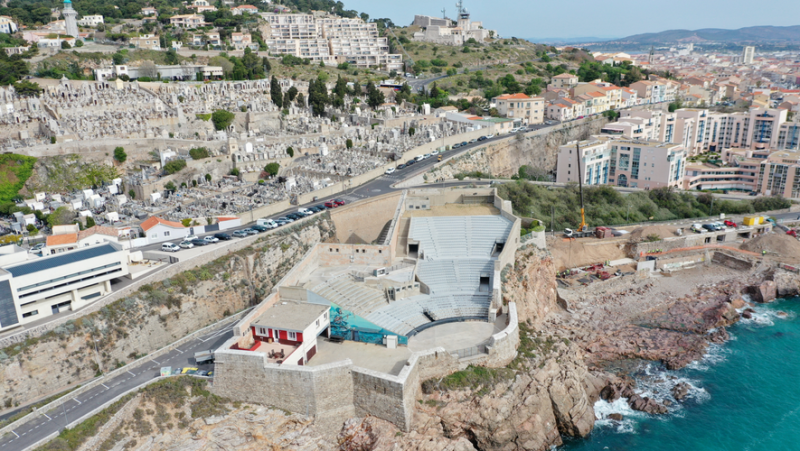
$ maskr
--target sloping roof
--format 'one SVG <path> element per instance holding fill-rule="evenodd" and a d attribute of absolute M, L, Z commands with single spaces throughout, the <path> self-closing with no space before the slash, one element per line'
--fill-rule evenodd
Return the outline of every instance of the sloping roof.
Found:
<path fill-rule="evenodd" d="M 30 262 L 3 268 L 15 277 L 18 277 L 42 271 L 49 270 L 56 267 L 63 266 L 96 257 L 113 253 L 118 252 L 118 249 L 111 244 L 103 244 L 105 245 L 92 246 L 68 252 L 61 253 L 54 256 L 39 258 Z"/>
<path fill-rule="evenodd" d="M 217 220 L 218 222 L 222 222 L 239 219 L 239 217 L 235 216 L 227 216 L 223 217 L 218 217 Z"/>
<path fill-rule="evenodd" d="M 119 237 L 118 233 L 116 229 L 111 227 L 101 226 L 96 225 L 78 233 L 78 240 L 81 240 L 95 234 L 99 234 L 114 237 Z"/>
<path fill-rule="evenodd" d="M 77 243 L 78 234 L 74 233 L 69 234 L 53 235 L 47 237 L 46 244 L 48 247 L 55 246 Z"/>
<path fill-rule="evenodd" d="M 178 228 L 185 228 L 181 223 L 163 220 L 163 219 L 153 216 L 144 221 L 141 225 L 141 227 L 145 232 L 159 224 L 161 224 L 169 227 Z"/>
<path fill-rule="evenodd" d="M 563 73 L 552 78 L 556 79 L 560 79 L 577 78 L 577 75 L 573 75 L 568 73 Z"/>
<path fill-rule="evenodd" d="M 523 93 L 519 93 L 515 94 L 508 94 L 496 97 L 497 100 L 526 100 L 530 99 L 530 97 Z"/>

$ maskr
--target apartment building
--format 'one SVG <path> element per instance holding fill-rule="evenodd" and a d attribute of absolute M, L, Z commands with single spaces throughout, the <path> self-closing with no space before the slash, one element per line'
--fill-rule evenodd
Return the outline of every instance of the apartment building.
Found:
<path fill-rule="evenodd" d="M 205 25 L 204 18 L 202 15 L 194 14 L 189 14 L 187 15 L 178 15 L 170 17 L 170 24 L 177 27 L 188 29 L 196 28 Z"/>
<path fill-rule="evenodd" d="M 89 15 L 83 16 L 76 23 L 80 26 L 87 27 L 95 27 L 100 24 L 104 24 L 104 19 L 103 15 Z"/>
<path fill-rule="evenodd" d="M 235 32 L 231 34 L 231 45 L 237 50 L 244 50 L 245 48 L 249 48 L 254 51 L 258 51 L 259 47 L 258 43 L 253 42 L 251 34 L 248 33 Z"/>
<path fill-rule="evenodd" d="M 523 93 L 509 94 L 496 97 L 492 99 L 492 103 L 494 103 L 500 115 L 509 119 L 520 120 L 522 125 L 539 124 L 544 121 L 544 111 L 545 113 L 544 99 L 540 97 L 530 97 Z"/>
<path fill-rule="evenodd" d="M 231 8 L 232 15 L 241 15 L 245 13 L 256 14 L 258 13 L 258 8 L 252 5 L 242 5 Z"/>
<path fill-rule="evenodd" d="M 551 81 L 551 85 L 555 88 L 565 89 L 569 89 L 574 87 L 578 85 L 579 79 L 577 75 L 567 73 L 563 73 L 552 78 Z"/>
<path fill-rule="evenodd" d="M 106 243 L 49 256 L 28 260 L 28 252 L 16 246 L 6 246 L 0 254 L 0 330 L 32 322 L 63 311 L 74 310 L 94 301 L 111 292 L 111 280 L 129 275 L 128 265 L 129 253 L 116 243 Z"/>
<path fill-rule="evenodd" d="M 381 67 L 387 70 L 403 70 L 402 55 L 389 53 L 388 38 L 380 37 L 376 23 L 366 23 L 360 19 L 355 19 L 327 16 L 318 17 L 310 14 L 282 14 L 262 13 L 261 15 L 269 25 L 265 33 L 266 42 L 272 54 L 287 54 L 331 65 L 346 63 L 362 68 Z"/>
<path fill-rule="evenodd" d="M 683 184 L 686 153 L 681 145 L 667 143 L 656 141 L 633 140 L 602 135 L 597 135 L 588 140 L 579 142 L 571 142 L 559 148 L 556 181 L 560 183 L 578 182 L 578 163 L 584 185 L 611 185 L 652 189 L 663 187 L 681 188 Z"/>
<path fill-rule="evenodd" d="M 787 150 L 800 151 L 800 122 L 796 119 L 792 122 L 784 122 L 779 126 L 777 139 L 774 148 L 778 150 Z"/>
<path fill-rule="evenodd" d="M 157 50 L 161 50 L 160 44 L 160 40 L 158 36 L 150 34 L 148 34 L 129 38 L 129 44 L 133 46 L 138 49 Z"/>
<path fill-rule="evenodd" d="M 743 48 L 742 55 L 742 63 L 745 64 L 753 64 L 755 50 L 755 46 L 746 46 Z"/>
<path fill-rule="evenodd" d="M 761 163 L 759 170 L 756 190 L 762 194 L 767 195 L 775 195 L 790 198 L 796 198 L 800 197 L 800 152 L 794 151 L 776 151 L 771 153 L 766 160 Z"/>
<path fill-rule="evenodd" d="M 553 120 L 562 121 L 569 121 L 584 116 L 584 104 L 567 98 L 562 98 L 554 101 L 547 106 L 547 118 Z"/>
<path fill-rule="evenodd" d="M 17 25 L 11 17 L 7 16 L 0 16 L 0 33 L 10 34 L 15 33 L 18 29 Z"/>

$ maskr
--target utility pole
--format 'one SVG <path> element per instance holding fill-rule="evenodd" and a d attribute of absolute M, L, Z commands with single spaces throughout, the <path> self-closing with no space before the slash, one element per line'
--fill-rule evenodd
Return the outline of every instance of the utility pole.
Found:
<path fill-rule="evenodd" d="M 552 236 L 555 236 L 554 221 L 555 206 L 554 203 L 551 207 L 551 232 Z"/>

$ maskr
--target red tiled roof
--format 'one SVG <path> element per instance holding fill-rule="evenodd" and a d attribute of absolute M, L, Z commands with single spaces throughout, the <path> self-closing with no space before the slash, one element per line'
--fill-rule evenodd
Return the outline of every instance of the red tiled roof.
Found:
<path fill-rule="evenodd" d="M 69 244 L 77 243 L 78 234 L 63 234 L 61 235 L 52 235 L 47 237 L 46 242 L 46 247 L 55 246 Z"/>
<path fill-rule="evenodd" d="M 100 234 L 114 237 L 118 237 L 119 235 L 116 229 L 111 227 L 99 226 L 94 226 L 78 233 L 78 240 L 81 240 L 92 235 L 96 234 Z"/>
<path fill-rule="evenodd" d="M 145 221 L 141 224 L 141 228 L 145 231 L 147 231 L 158 224 L 162 224 L 169 227 L 178 228 L 185 228 L 182 224 L 177 222 L 167 221 L 157 217 L 150 217 Z"/>
<path fill-rule="evenodd" d="M 501 100 L 525 100 L 530 99 L 530 97 L 523 93 L 518 93 L 516 94 L 508 94 L 497 97 L 496 99 Z"/>

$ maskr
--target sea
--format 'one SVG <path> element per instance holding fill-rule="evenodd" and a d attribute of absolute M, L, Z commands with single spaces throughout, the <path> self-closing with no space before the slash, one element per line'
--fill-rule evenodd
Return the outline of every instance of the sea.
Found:
<path fill-rule="evenodd" d="M 800 450 L 800 298 L 788 298 L 755 307 L 756 313 L 752 319 L 744 319 L 727 329 L 733 339 L 723 345 L 712 345 L 705 357 L 681 370 L 669 371 L 658 363 L 642 362 L 629 369 L 643 395 L 672 402 L 669 414 L 657 416 L 631 410 L 623 399 L 610 403 L 600 400 L 595 405 L 597 421 L 593 432 L 586 438 L 568 440 L 558 451 L 651 451 L 704 450 L 729 451 Z M 671 388 L 680 381 L 691 384 L 689 395 L 682 404 L 671 396 Z M 622 422 L 606 418 L 611 413 L 623 414 Z"/>

